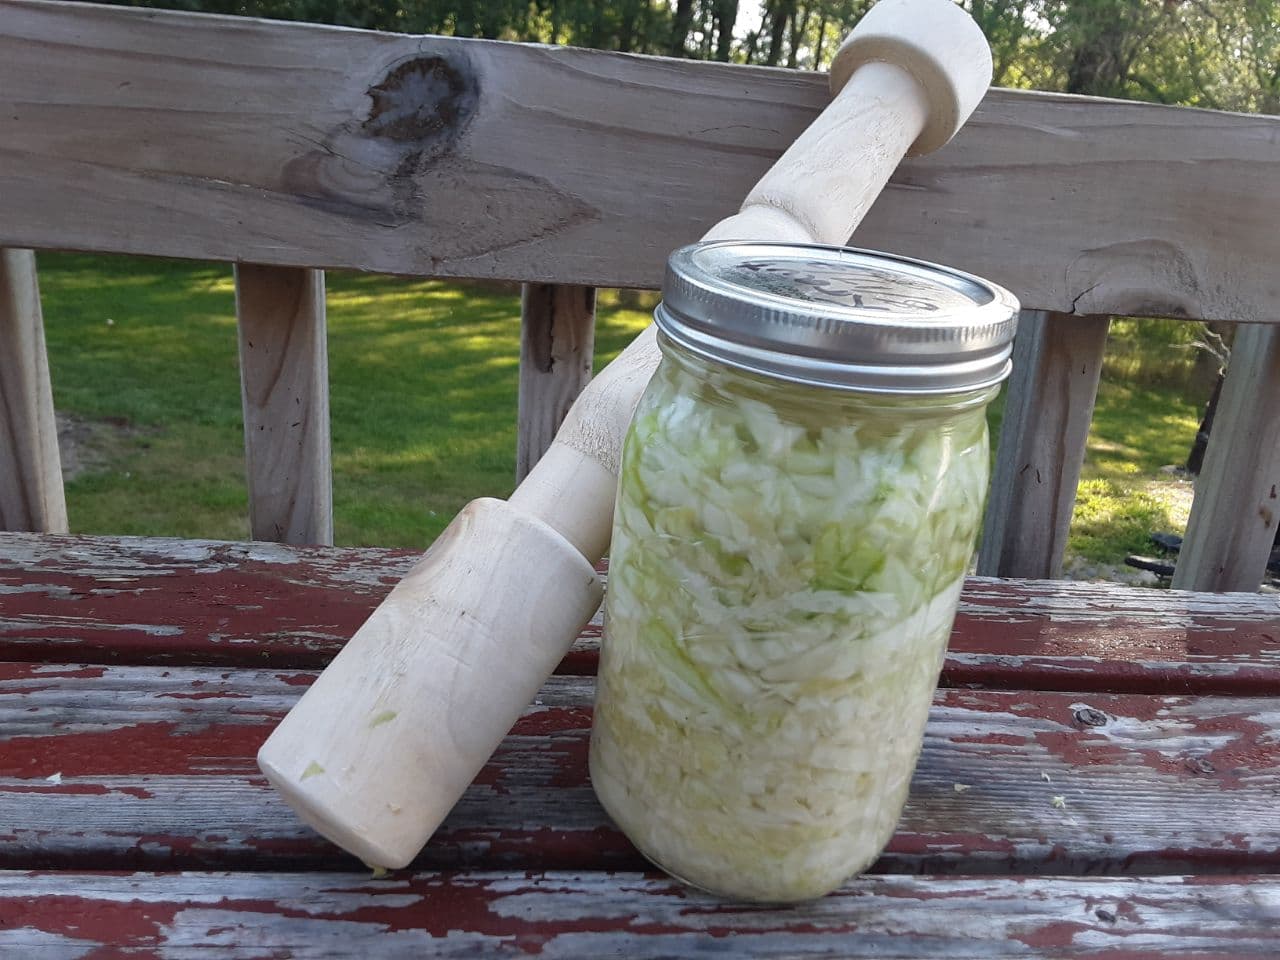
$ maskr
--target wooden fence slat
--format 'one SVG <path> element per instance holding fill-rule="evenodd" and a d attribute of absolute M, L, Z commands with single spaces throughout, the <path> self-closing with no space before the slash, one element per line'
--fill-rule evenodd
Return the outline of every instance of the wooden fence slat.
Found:
<path fill-rule="evenodd" d="M 1280 519 L 1280 328 L 1246 324 L 1237 331 L 1202 469 L 1196 484 L 1191 514 L 1173 578 L 1174 588 L 1207 591 L 1256 591 L 1261 583 Z"/>
<path fill-rule="evenodd" d="M 1022 311 L 1014 349 L 1014 369 L 1007 387 L 1005 409 L 977 568 L 979 575 L 1048 579 L 1059 576 L 1100 376 L 1109 322 L 1106 316 L 1076 317 L 1058 313 Z"/>
<path fill-rule="evenodd" d="M 34 252 L 24 249 L 0 248 L 0 530 L 67 533 L 68 523 Z"/>
<path fill-rule="evenodd" d="M 0 872 L 0 944 L 18 957 L 153 956 L 177 958 L 285 956 L 301 960 L 328 958 L 494 958 L 528 954 L 553 960 L 623 957 L 639 960 L 717 954 L 742 958 L 846 957 L 979 958 L 1014 957 L 1047 960 L 1274 957 L 1276 924 L 1280 918 L 1280 879 L 1264 875 L 1209 878 L 858 877 L 821 901 L 796 906 L 772 907 L 727 903 L 653 873 L 496 872 L 455 873 L 431 871 L 371 880 L 367 873 L 211 873 L 106 875 L 86 873 Z"/>
<path fill-rule="evenodd" d="M 595 288 L 572 285 L 529 283 L 522 286 L 521 342 L 516 481 L 521 481 L 545 453 L 573 402 L 591 378 L 594 348 Z"/>
<path fill-rule="evenodd" d="M 659 287 L 667 254 L 737 208 L 750 187 L 829 100 L 826 78 L 812 73 L 451 38 L 430 38 L 74 3 L 0 0 L 0 199 L 0 244 L 154 254 L 217 260 L 616 287 Z M 995 89 L 952 143 L 936 155 L 903 165 L 856 235 L 857 243 L 963 267 L 1010 287 L 1027 307 L 1083 314 L 1135 314 L 1272 323 L 1280 290 L 1274 268 L 1278 118 Z"/>
<path fill-rule="evenodd" d="M 135 537 L 52 537 L 30 534 L 0 534 L 0 583 L 6 590 L 0 610 L 0 660 L 306 668 L 324 667 L 421 555 L 409 550 L 292 547 L 266 543 L 234 543 Z M 944 684 L 1009 689 L 1156 693 L 1169 690 L 1236 696 L 1268 695 L 1280 689 L 1280 596 L 1223 595 L 1154 590 L 1112 584 L 970 578 L 965 585 L 943 672 Z M 558 673 L 594 673 L 601 626 L 599 616 L 585 628 Z"/>
<path fill-rule="evenodd" d="M 1173 874 L 1271 870 L 1280 860 L 1280 698 L 1170 696 L 1168 687 L 1158 695 L 945 689 L 936 693 L 908 804 L 876 872 Z M 0 663 L 0 867 L 122 869 L 328 867 L 356 864 L 301 824 L 261 777 L 254 760 L 258 747 L 315 676 L 314 672 L 170 667 L 123 667 Z M 545 684 L 417 861 L 420 867 L 628 869 L 643 863 L 595 801 L 586 766 L 595 679 L 560 676 Z"/>
<path fill-rule="evenodd" d="M 333 544 L 332 489 L 324 271 L 245 264 L 238 264 L 235 271 L 240 363 L 251 534 L 254 539 L 296 544 Z"/>

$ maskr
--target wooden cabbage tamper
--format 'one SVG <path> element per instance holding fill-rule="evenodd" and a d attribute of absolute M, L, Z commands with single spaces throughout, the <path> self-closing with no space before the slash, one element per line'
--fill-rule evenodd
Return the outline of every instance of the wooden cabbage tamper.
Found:
<path fill-rule="evenodd" d="M 469 504 L 376 610 L 271 735 L 257 755 L 262 771 L 304 822 L 372 867 L 404 868 L 427 842 L 599 606 L 603 587 L 593 568 L 608 547 L 622 442 L 636 404 L 660 358 L 652 325 L 590 383 L 574 405 L 550 449 L 507 502 L 485 498 Z M 752 189 L 740 211 L 712 228 L 704 238 L 845 243 L 903 156 L 927 153 L 947 143 L 984 95 L 991 77 L 990 51 L 978 27 L 952 0 L 883 0 L 866 15 L 836 54 L 830 77 L 834 100 Z"/>

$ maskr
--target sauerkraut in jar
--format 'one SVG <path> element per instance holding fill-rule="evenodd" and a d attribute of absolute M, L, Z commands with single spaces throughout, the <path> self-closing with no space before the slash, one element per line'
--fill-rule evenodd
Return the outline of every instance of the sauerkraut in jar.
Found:
<path fill-rule="evenodd" d="M 775 903 L 819 897 L 871 863 L 890 838 L 906 797 L 962 583 L 980 525 L 988 478 L 987 404 L 1006 375 L 1016 304 L 1006 291 L 954 271 L 842 248 L 714 242 L 673 254 L 657 317 L 663 358 L 638 407 L 625 445 L 612 542 L 605 629 L 590 755 L 591 780 L 605 809 L 644 854 L 675 877 L 724 896 Z"/>

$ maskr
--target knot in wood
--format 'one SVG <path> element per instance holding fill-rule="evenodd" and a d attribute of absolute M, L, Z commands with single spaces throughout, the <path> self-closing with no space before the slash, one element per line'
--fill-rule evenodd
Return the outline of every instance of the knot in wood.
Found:
<path fill-rule="evenodd" d="M 1075 721 L 1079 724 L 1086 726 L 1097 727 L 1103 726 L 1108 722 L 1108 718 L 1106 714 L 1094 708 L 1086 706 L 1082 706 L 1075 709 L 1073 716 Z"/>
<path fill-rule="evenodd" d="M 1186 767 L 1193 772 L 1204 775 L 1209 775 L 1214 773 L 1216 769 L 1210 761 L 1202 757 L 1188 757 L 1185 762 Z"/>
<path fill-rule="evenodd" d="M 442 56 L 421 56 L 404 61 L 390 69 L 383 80 L 366 91 L 372 102 L 368 117 L 362 125 L 363 133 L 372 137 L 423 146 L 433 153 L 440 152 L 453 142 L 466 127 L 475 112 L 478 94 L 473 71 L 464 63 L 455 63 Z"/>

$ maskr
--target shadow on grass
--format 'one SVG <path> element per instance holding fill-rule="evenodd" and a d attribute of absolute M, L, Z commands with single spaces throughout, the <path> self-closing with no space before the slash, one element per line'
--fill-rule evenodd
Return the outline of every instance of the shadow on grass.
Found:
<path fill-rule="evenodd" d="M 239 538 L 248 536 L 232 271 L 226 266 L 162 260 L 50 254 L 39 258 L 55 399 L 60 411 L 86 418 L 120 420 L 144 429 L 121 434 L 101 466 L 68 483 L 68 503 L 74 531 Z M 339 543 L 425 547 L 467 501 L 479 496 L 507 496 L 513 487 L 519 342 L 519 291 L 514 284 L 465 284 L 331 273 L 327 279 L 336 538 Z M 1182 462 L 1196 430 L 1200 403 L 1169 387 L 1125 385 L 1108 376 L 1100 390 L 1073 526 L 1072 551 L 1091 560 L 1119 563 L 1127 552 L 1146 552 L 1149 531 L 1174 528 L 1167 505 L 1141 491 L 1143 478 L 1157 477 L 1160 466 Z M 595 367 L 606 364 L 649 320 L 655 295 L 601 291 Z M 1003 405 L 997 401 L 992 410 L 994 439 Z"/>
<path fill-rule="evenodd" d="M 55 401 L 60 411 L 94 419 L 115 419 L 146 428 L 144 434 L 119 437 L 103 466 L 68 483 L 70 524 L 77 532 L 244 538 L 247 532 L 233 281 L 231 267 L 162 260 L 51 254 L 40 256 L 40 273 Z M 519 344 L 519 291 L 515 285 L 470 285 L 330 273 L 327 296 L 336 538 L 339 543 L 425 547 L 467 501 L 479 496 L 507 496 L 513 487 Z M 650 319 L 644 310 L 621 305 L 617 294 L 603 293 L 596 341 L 599 363 L 615 354 Z"/>

